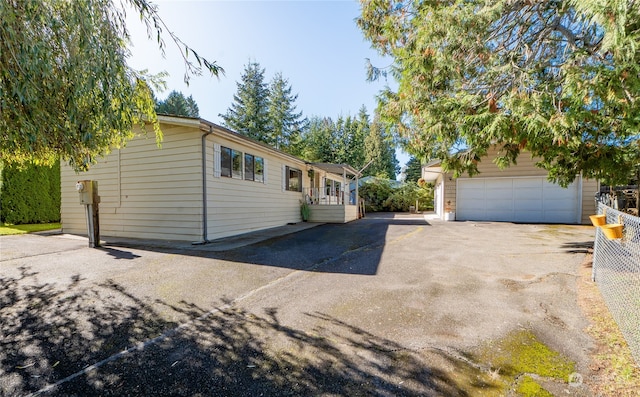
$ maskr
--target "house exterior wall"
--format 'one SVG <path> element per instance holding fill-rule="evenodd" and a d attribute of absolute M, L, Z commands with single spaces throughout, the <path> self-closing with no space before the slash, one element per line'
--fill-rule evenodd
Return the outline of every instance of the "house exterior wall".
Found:
<path fill-rule="evenodd" d="M 162 125 L 164 138 L 161 149 L 157 147 L 153 133 L 146 136 L 139 134 L 122 149 L 114 151 L 96 164 L 88 171 L 77 174 L 68 166 L 63 166 L 61 172 L 62 197 L 61 212 L 63 233 L 87 235 L 84 206 L 79 204 L 75 184 L 79 180 L 93 179 L 98 181 L 98 192 L 101 199 L 99 206 L 101 236 L 199 241 L 202 228 L 202 194 L 200 130 L 189 126 Z"/>
<path fill-rule="evenodd" d="M 300 206 L 303 192 L 289 191 L 284 188 L 285 178 L 283 167 L 288 166 L 302 171 L 302 181 L 303 191 L 310 186 L 310 180 L 305 163 L 297 158 L 273 151 L 266 150 L 263 146 L 229 134 L 219 134 L 214 130 L 212 135 L 208 135 L 206 140 L 207 204 L 207 239 L 211 240 L 267 228 L 280 226 L 301 221 Z M 265 183 L 221 176 L 216 178 L 214 171 L 214 144 L 216 144 L 263 158 L 266 162 L 265 171 Z"/>
<path fill-rule="evenodd" d="M 517 160 L 517 164 L 510 166 L 502 171 L 493 161 L 499 153 L 497 148 L 489 149 L 487 156 L 482 159 L 478 165 L 479 174 L 472 178 L 524 177 L 547 176 L 548 172 L 541 168 L 535 166 L 537 160 L 527 153 L 522 153 Z M 590 224 L 589 215 L 594 214 L 596 210 L 594 196 L 599 189 L 599 182 L 595 180 L 578 177 L 574 183 L 581 183 L 581 223 L 586 224 Z M 448 210 L 455 212 L 456 210 L 457 179 L 453 177 L 453 173 L 444 173 L 439 176 L 434 184 L 436 187 L 438 183 L 443 183 L 443 195 L 441 204 L 444 209 L 440 215 L 444 220 L 444 213 Z"/>
<path fill-rule="evenodd" d="M 582 178 L 582 201 L 581 224 L 591 224 L 589 217 L 591 215 L 597 214 L 597 206 L 595 200 L 595 195 L 600 189 L 600 184 L 597 180 Z"/>
<path fill-rule="evenodd" d="M 160 120 L 164 138 L 161 149 L 157 147 L 153 136 L 139 134 L 122 149 L 114 152 L 102 159 L 87 172 L 76 174 L 69 166 L 63 166 L 61 171 L 62 193 L 62 226 L 65 233 L 86 235 L 85 207 L 80 204 L 75 185 L 78 180 L 96 180 L 101 201 L 99 205 L 101 236 L 108 237 L 139 238 L 201 242 L 302 221 L 300 207 L 305 191 L 311 188 L 310 167 L 302 160 L 200 119 L 161 116 Z M 242 177 L 226 177 L 221 174 L 221 147 L 226 147 L 243 153 Z M 245 180 L 244 175 L 244 153 L 264 158 L 264 181 Z M 286 166 L 300 171 L 302 191 L 289 191 L 286 187 Z M 357 219 L 357 206 L 347 206 L 338 221 Z"/>

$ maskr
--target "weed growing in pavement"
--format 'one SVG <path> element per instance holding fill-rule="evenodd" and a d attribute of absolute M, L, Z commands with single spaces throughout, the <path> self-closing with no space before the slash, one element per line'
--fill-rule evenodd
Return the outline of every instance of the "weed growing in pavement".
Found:
<path fill-rule="evenodd" d="M 550 348 L 541 342 L 531 330 L 518 330 L 510 333 L 500 340 L 488 342 L 478 350 L 473 360 L 490 366 L 492 373 L 498 372 L 507 387 L 515 385 L 517 392 L 524 396 L 546 396 L 543 392 L 534 393 L 535 390 L 543 390 L 545 389 L 528 374 L 533 374 L 541 377 L 548 378 L 564 383 L 575 370 L 575 363 Z"/>

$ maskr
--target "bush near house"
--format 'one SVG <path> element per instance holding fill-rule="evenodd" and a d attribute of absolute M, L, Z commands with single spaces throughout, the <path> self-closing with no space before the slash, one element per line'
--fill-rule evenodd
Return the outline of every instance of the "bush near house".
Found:
<path fill-rule="evenodd" d="M 60 178 L 60 161 L 50 167 L 31 165 L 20 168 L 5 165 L 1 170 L 0 203 L 0 220 L 7 224 L 26 224 L 56 222 L 60 221 L 60 205 L 61 201 Z"/>
<path fill-rule="evenodd" d="M 417 183 L 413 182 L 404 183 L 396 187 L 392 186 L 392 181 L 377 178 L 373 180 L 368 181 L 359 187 L 359 196 L 365 200 L 365 210 L 368 212 L 388 212 L 409 211 L 411 206 L 415 206 L 418 200 L 418 210 L 425 210 L 433 208 L 433 192 L 431 187 L 427 185 L 420 187 Z"/>

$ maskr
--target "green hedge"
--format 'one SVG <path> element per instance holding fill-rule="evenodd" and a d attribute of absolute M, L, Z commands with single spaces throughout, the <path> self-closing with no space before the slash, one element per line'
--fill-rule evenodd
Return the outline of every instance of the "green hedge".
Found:
<path fill-rule="evenodd" d="M 0 220 L 7 224 L 26 224 L 56 222 L 60 221 L 61 188 L 60 183 L 60 162 L 51 167 L 46 167 L 30 165 L 20 169 L 12 166 L 5 166 L 1 168 L 2 180 L 0 191 Z"/>

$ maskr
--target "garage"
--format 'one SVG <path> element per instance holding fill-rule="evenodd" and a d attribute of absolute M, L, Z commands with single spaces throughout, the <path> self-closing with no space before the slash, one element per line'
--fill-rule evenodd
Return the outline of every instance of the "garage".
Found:
<path fill-rule="evenodd" d="M 505 177 L 501 178 L 461 178 L 457 179 L 456 195 L 457 199 L 456 218 L 460 220 L 523 222 L 540 223 L 580 223 L 581 215 L 581 191 L 579 180 L 566 188 L 548 182 L 546 177 Z"/>

